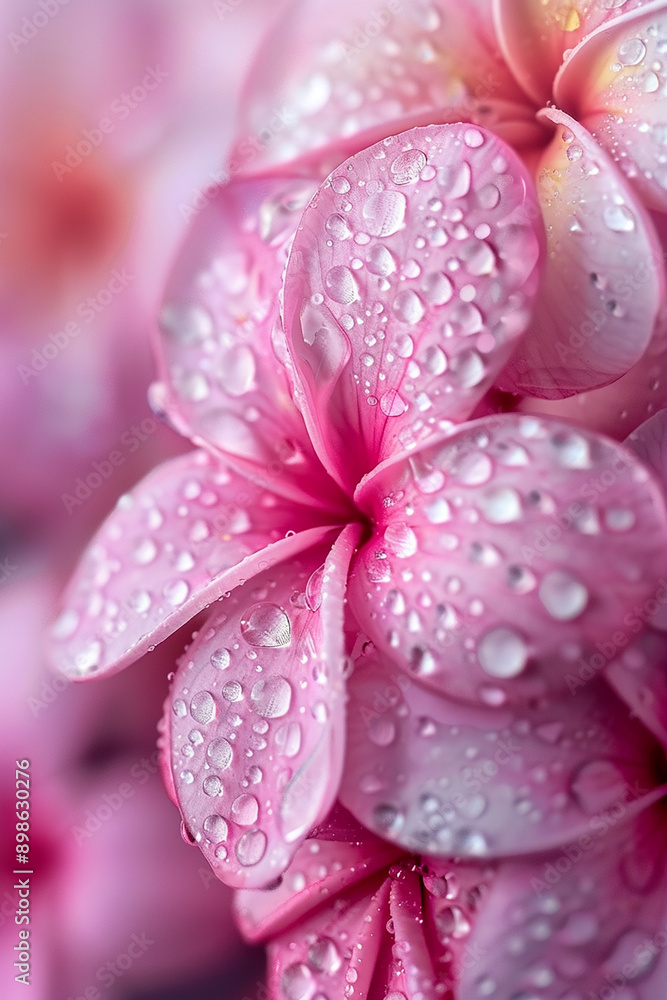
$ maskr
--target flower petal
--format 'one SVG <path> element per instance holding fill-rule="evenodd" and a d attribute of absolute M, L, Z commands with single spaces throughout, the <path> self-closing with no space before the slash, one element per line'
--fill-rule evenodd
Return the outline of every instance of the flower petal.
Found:
<path fill-rule="evenodd" d="M 390 865 L 402 855 L 401 849 L 380 840 L 363 827 L 338 803 L 326 823 L 311 833 L 310 837 L 299 846 L 284 877 L 277 883 L 263 890 L 240 890 L 236 896 L 236 916 L 246 940 L 256 941 L 274 936 L 320 905 L 323 899 L 332 899 Z"/>
<path fill-rule="evenodd" d="M 663 255 L 654 225 L 619 169 L 581 125 L 564 113 L 552 108 L 544 110 L 540 116 L 556 125 L 556 134 L 542 157 L 537 176 L 538 196 L 547 231 L 548 265 L 529 331 L 499 379 L 502 388 L 539 397 L 557 398 L 606 385 L 627 372 L 641 358 L 649 343 L 664 292 Z"/>
<path fill-rule="evenodd" d="M 200 632 L 180 665 L 171 693 L 170 733 L 172 775 L 186 829 L 222 881 L 237 887 L 262 887 L 281 875 L 313 826 L 327 815 L 336 796 L 344 753 L 343 597 L 347 568 L 359 534 L 356 525 L 345 528 L 330 553 L 322 545 L 253 579 L 229 596 Z"/>
<path fill-rule="evenodd" d="M 354 983 L 354 1000 L 367 1000 L 372 985 L 386 982 L 387 970 L 383 945 L 388 937 L 386 926 L 390 915 L 389 904 L 390 880 L 377 876 L 368 882 L 354 888 L 344 897 L 338 897 L 336 908 L 326 907 L 313 914 L 270 944 L 268 955 L 268 988 L 272 1000 L 295 1000 L 313 996 L 344 997 L 347 984 Z"/>
<path fill-rule="evenodd" d="M 121 499 L 88 548 L 63 597 L 64 610 L 52 628 L 52 660 L 62 672 L 76 679 L 116 672 L 156 645 L 210 603 L 255 573 L 320 541 L 331 530 L 318 525 L 318 510 L 286 501 L 238 476 L 201 450 L 164 463 Z M 295 525 L 302 529 L 299 534 L 289 535 Z"/>
<path fill-rule="evenodd" d="M 565 686 L 581 665 L 597 652 L 595 644 L 609 639 L 633 607 L 653 594 L 667 567 L 667 518 L 664 495 L 647 470 L 627 448 L 559 421 L 510 414 L 475 421 L 439 443 L 398 462 L 388 463 L 366 479 L 358 493 L 358 502 L 375 524 L 375 534 L 358 553 L 350 580 L 350 611 L 379 648 L 426 684 L 457 699 L 494 704 L 533 697 Z"/>
<path fill-rule="evenodd" d="M 483 902 L 468 946 L 477 959 L 462 970 L 460 1000 L 481 1000 L 490 995 L 496 1000 L 514 1000 L 518 997 L 614 997 L 618 1000 L 662 1000 L 667 973 L 666 898 L 667 886 L 664 863 L 664 816 L 653 808 L 630 824 L 621 810 L 611 815 L 562 852 L 534 861 L 514 862 L 503 865 Z M 496 985 L 489 995 L 488 983 Z"/>
<path fill-rule="evenodd" d="M 544 104 L 552 98 L 553 82 L 566 54 L 576 46 L 590 33 L 606 22 L 614 20 L 645 3 L 646 0 L 611 0 L 601 3 L 597 0 L 577 0 L 571 3 L 564 3 L 560 0 L 494 0 L 494 14 L 498 37 L 504 55 L 516 78 L 530 97 L 538 104 Z"/>
<path fill-rule="evenodd" d="M 605 668 L 605 678 L 633 712 L 667 749 L 667 636 L 663 633 L 647 627 L 640 636 L 626 647 L 618 649 L 614 657 Z M 667 584 L 661 588 L 662 608 L 667 598 Z M 633 621 L 634 633 L 641 620 L 637 615 Z"/>
<path fill-rule="evenodd" d="M 316 496 L 335 506 L 335 491 L 313 453 L 302 419 L 294 404 L 288 374 L 276 357 L 271 337 L 279 314 L 278 300 L 289 243 L 294 234 L 300 215 L 317 186 L 312 181 L 282 177 L 250 181 L 237 181 L 213 190 L 190 232 L 168 286 L 161 315 L 160 370 L 164 385 L 160 404 L 183 433 L 216 449 L 234 469 L 293 499 Z"/>
<path fill-rule="evenodd" d="M 500 119 L 522 102 L 522 95 L 500 55 L 491 24 L 490 0 L 466 0 L 466 4 L 453 5 L 442 0 L 378 3 L 374 0 L 342 0 L 335 8 L 312 0 L 293 5 L 259 53 L 248 83 L 241 118 L 241 136 L 232 160 L 241 169 L 254 172 L 270 164 L 288 162 L 310 151 L 336 156 L 336 162 L 392 133 L 444 120 L 476 120 L 495 130 L 496 120 L 484 120 L 490 104 L 500 107 Z"/>
<path fill-rule="evenodd" d="M 647 205 L 659 211 L 667 212 L 667 100 L 663 65 L 665 45 L 667 41 L 667 6 L 663 0 L 654 0 L 595 32 L 576 49 L 561 71 L 555 87 L 556 98 L 561 106 L 568 107 L 618 163 Z"/>
<path fill-rule="evenodd" d="M 512 150 L 496 137 L 477 128 L 460 124 L 416 129 L 383 142 L 351 158 L 331 175 L 305 212 L 290 254 L 285 281 L 285 332 L 303 399 L 305 420 L 318 454 L 338 482 L 350 489 L 381 460 L 436 433 L 451 420 L 465 419 L 483 396 L 525 328 L 538 281 L 539 237 L 529 218 L 537 213 L 527 172 Z"/>
<path fill-rule="evenodd" d="M 631 809 L 653 785 L 649 761 L 657 746 L 641 724 L 629 718 L 624 705 L 598 681 L 577 693 L 577 698 L 565 698 L 515 710 L 468 708 L 432 694 L 397 670 L 390 674 L 388 662 L 372 651 L 361 657 L 348 684 L 349 695 L 347 755 L 340 798 L 358 820 L 377 834 L 413 852 L 468 859 L 500 857 L 550 849 L 587 832 L 600 813 L 619 803 Z"/>

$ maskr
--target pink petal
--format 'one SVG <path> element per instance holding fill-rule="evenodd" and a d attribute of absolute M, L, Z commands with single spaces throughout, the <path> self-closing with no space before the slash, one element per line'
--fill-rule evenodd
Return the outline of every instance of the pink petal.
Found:
<path fill-rule="evenodd" d="M 390 881 L 377 876 L 336 901 L 336 907 L 324 907 L 270 944 L 268 958 L 268 987 L 272 1000 L 303 1000 L 320 995 L 333 998 L 344 997 L 347 986 L 353 983 L 353 1000 L 368 1000 L 372 986 L 386 982 L 386 965 L 383 946 L 388 939 L 387 922 L 390 916 L 389 905 Z"/>
<path fill-rule="evenodd" d="M 428 686 L 458 699 L 495 704 L 532 697 L 567 686 L 596 652 L 596 644 L 608 640 L 634 606 L 652 596 L 667 567 L 667 522 L 663 492 L 628 449 L 562 422 L 508 414 L 473 422 L 440 443 L 372 473 L 358 490 L 358 502 L 375 524 L 374 534 L 357 555 L 349 588 L 350 611 L 380 650 Z"/>
<path fill-rule="evenodd" d="M 664 856 L 664 813 L 661 805 L 628 824 L 628 814 L 618 809 L 561 852 L 532 861 L 509 863 L 501 867 L 498 877 L 483 900 L 478 920 L 467 946 L 476 959 L 464 968 L 459 988 L 460 1000 L 479 1000 L 491 994 L 495 1000 L 514 1000 L 518 997 L 569 998 L 579 997 L 624 1000 L 663 1000 L 667 971 L 667 916 Z M 489 983 L 496 985 L 493 993 L 489 994 Z"/>
<path fill-rule="evenodd" d="M 642 623 L 642 610 L 645 622 L 649 608 L 645 607 L 632 617 L 627 640 L 605 668 L 605 678 L 630 708 L 633 714 L 667 747 L 667 635 L 647 627 L 638 638 L 634 638 Z M 664 602 L 667 597 L 667 583 L 658 593 Z"/>
<path fill-rule="evenodd" d="M 660 243 L 651 220 L 620 171 L 581 125 L 557 109 L 546 109 L 540 116 L 556 125 L 556 135 L 542 157 L 537 174 L 538 196 L 547 231 L 548 264 L 530 329 L 500 379 L 502 388 L 539 397 L 560 398 L 610 383 L 628 371 L 641 358 L 650 340 L 664 292 Z"/>
<path fill-rule="evenodd" d="M 289 242 L 295 232 L 301 212 L 315 190 L 314 182 L 283 177 L 253 181 L 237 181 L 208 193 L 206 205 L 197 218 L 169 283 L 161 316 L 160 359 L 163 387 L 159 402 L 182 432 L 221 451 L 231 466 L 278 493 L 300 500 L 317 495 L 335 506 L 335 490 L 313 454 L 302 419 L 293 402 L 288 373 L 276 357 L 272 336 L 279 312 L 278 301 Z"/>
<path fill-rule="evenodd" d="M 335 899 L 338 894 L 369 878 L 381 869 L 387 868 L 401 856 L 402 850 L 377 838 L 362 826 L 338 804 L 324 826 L 318 828 L 296 851 L 289 867 L 280 881 L 264 890 L 240 890 L 236 896 L 236 912 L 239 925 L 246 939 L 254 941 L 271 937 L 296 922 L 311 910 L 319 906 L 323 899 Z"/>
<path fill-rule="evenodd" d="M 640 802 L 653 785 L 650 761 L 657 747 L 642 725 L 628 718 L 625 706 L 598 682 L 583 689 L 575 697 L 515 710 L 469 708 L 439 697 L 391 668 L 391 663 L 372 652 L 362 657 L 348 683 L 349 696 L 347 757 L 340 795 L 342 803 L 370 830 L 412 852 L 469 859 L 492 858 L 544 850 L 568 842 L 588 829 L 592 818 L 616 803 Z"/>
<path fill-rule="evenodd" d="M 255 577 L 228 597 L 199 633 L 182 662 L 172 687 L 170 722 L 171 765 L 176 791 L 187 831 L 223 882 L 238 887 L 263 887 L 280 875 L 313 826 L 326 816 L 336 796 L 344 753 L 343 594 L 347 569 L 358 534 L 357 526 L 346 527 L 331 551 L 321 545 L 278 568 Z"/>
<path fill-rule="evenodd" d="M 226 592 L 257 572 L 318 542 L 327 535 L 316 510 L 287 501 L 250 483 L 200 450 L 169 461 L 151 472 L 132 492 L 121 499 L 88 548 L 63 597 L 64 610 L 52 630 L 51 657 L 60 670 L 77 680 L 116 671 L 133 661 Z M 301 533 L 291 534 L 295 525 Z"/>
<path fill-rule="evenodd" d="M 305 420 L 317 451 L 338 482 L 350 488 L 379 461 L 434 435 L 451 421 L 465 418 L 481 399 L 525 329 L 538 278 L 539 239 L 530 219 L 537 213 L 527 172 L 516 156 L 497 136 L 461 124 L 412 130 L 359 153 L 333 173 L 306 210 L 292 248 L 285 281 L 285 331 L 303 398 Z"/>
<path fill-rule="evenodd" d="M 496 25 L 502 51 L 516 78 L 530 97 L 538 104 L 544 104 L 551 99 L 554 79 L 563 61 L 564 54 L 580 43 L 582 39 L 601 25 L 616 19 L 646 2 L 646 0 L 623 0 L 604 3 L 591 2 L 563 4 L 561 0 L 495 0 L 494 11 Z"/>
<path fill-rule="evenodd" d="M 444 120 L 476 120 L 495 129 L 495 123 L 484 119 L 491 105 L 498 104 L 502 121 L 505 105 L 517 108 L 523 97 L 500 55 L 491 22 L 491 0 L 470 0 L 456 6 L 440 0 L 427 4 L 390 2 L 379 6 L 375 0 L 346 0 L 334 6 L 311 0 L 292 5 L 283 21 L 261 49 L 249 78 L 241 119 L 241 132 L 232 163 L 240 170 L 255 172 L 270 164 L 286 162 L 313 150 L 339 161 L 391 133 Z"/>
<path fill-rule="evenodd" d="M 667 31 L 667 15 L 664 0 L 655 0 L 637 9 L 628 8 L 627 14 L 596 32 L 577 48 L 563 68 L 555 86 L 556 99 L 561 106 L 568 107 L 618 163 L 647 205 L 659 211 L 667 211 L 667 169 L 664 152 L 666 137 L 667 103 L 661 71 L 664 42 Z"/>

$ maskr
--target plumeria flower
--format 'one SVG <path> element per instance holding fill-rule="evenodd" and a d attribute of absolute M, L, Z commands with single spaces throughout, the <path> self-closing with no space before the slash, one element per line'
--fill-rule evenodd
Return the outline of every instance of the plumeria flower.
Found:
<path fill-rule="evenodd" d="M 223 187 L 196 224 L 170 283 L 162 316 L 161 377 L 154 400 L 200 448 L 153 471 L 117 508 L 95 538 L 72 581 L 54 631 L 54 656 L 65 674 L 81 680 L 119 670 L 212 604 L 176 672 L 163 725 L 171 793 L 181 808 L 185 829 L 223 880 L 234 886 L 263 887 L 281 875 L 313 826 L 325 818 L 338 794 L 357 819 L 403 849 L 440 857 L 487 858 L 551 849 L 579 835 L 590 817 L 574 787 L 580 774 L 590 797 L 608 784 L 610 768 L 597 766 L 615 746 L 613 767 L 634 780 L 635 765 L 623 757 L 629 722 L 614 710 L 596 714 L 587 698 L 563 701 L 572 664 L 590 655 L 631 608 L 651 596 L 666 568 L 667 518 L 663 490 L 630 449 L 560 421 L 521 415 L 473 416 L 529 325 L 538 285 L 541 229 L 535 224 L 533 188 L 524 166 L 504 141 L 479 126 L 456 124 L 418 128 L 373 145 L 337 167 L 316 193 L 296 168 Z M 507 732 L 526 767 L 510 766 L 484 802 L 467 793 L 466 767 Z M 381 716 L 361 732 L 355 721 L 370 685 L 394 675 L 410 706 L 400 727 Z M 429 826 L 429 788 L 447 780 L 465 807 L 438 827 Z M 434 730 L 438 753 L 424 754 L 421 718 Z M 525 822 L 518 802 L 532 800 L 544 821 Z M 560 761 L 550 784 L 541 784 L 558 744 Z"/>
<path fill-rule="evenodd" d="M 567 409 L 623 437 L 667 401 L 659 367 L 664 365 L 665 321 L 656 322 L 664 294 L 664 246 L 657 237 L 656 223 L 667 208 L 667 161 L 665 157 L 667 5 L 656 0 L 472 0 L 463 4 L 434 0 L 380 4 L 367 0 L 324 11 L 318 0 L 300 0 L 267 41 L 247 84 L 241 134 L 263 128 L 275 104 L 291 108 L 292 121 L 250 166 L 254 171 L 309 155 L 309 163 L 327 172 L 342 156 L 396 132 L 427 123 L 466 121 L 484 125 L 509 142 L 526 161 L 536 181 L 539 210 L 546 229 L 547 249 L 542 287 L 527 335 L 498 380 L 502 389 L 555 401 L 612 383 L 647 355 L 646 363 L 614 391 Z M 496 196 L 494 184 L 479 196 L 492 204 Z M 614 415 L 603 423 L 599 413 L 604 405 Z"/>

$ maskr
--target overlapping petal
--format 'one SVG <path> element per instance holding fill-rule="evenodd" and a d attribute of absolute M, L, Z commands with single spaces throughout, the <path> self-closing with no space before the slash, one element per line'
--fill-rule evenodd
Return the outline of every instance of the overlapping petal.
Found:
<path fill-rule="evenodd" d="M 490 0 L 466 0 L 465 6 L 444 1 L 349 0 L 332 7 L 313 0 L 295 3 L 261 50 L 249 78 L 241 118 L 240 139 L 232 159 L 241 169 L 254 172 L 269 165 L 296 159 L 306 152 L 316 151 L 322 159 L 336 154 L 336 162 L 392 133 L 442 121 L 473 121 L 496 130 L 505 122 L 528 118 L 520 90 L 500 55 L 492 26 Z"/>
<path fill-rule="evenodd" d="M 555 135 L 539 161 L 536 178 L 539 202 L 547 233 L 547 266 L 529 330 L 501 377 L 500 384 L 511 391 L 555 399 L 602 386 L 625 374 L 642 356 L 649 343 L 665 291 L 661 247 L 653 222 L 618 167 L 578 122 L 556 109 L 545 109 L 540 117 L 556 126 Z"/>
<path fill-rule="evenodd" d="M 359 488 L 357 502 L 374 520 L 375 532 L 356 558 L 350 582 L 350 608 L 359 624 L 382 651 L 425 684 L 458 699 L 496 704 L 563 688 L 565 673 L 615 631 L 627 612 L 653 594 L 667 566 L 667 520 L 663 492 L 647 470 L 626 448 L 562 422 L 512 415 L 473 421 L 436 445 L 378 469 Z"/>
<path fill-rule="evenodd" d="M 527 172 L 514 153 L 496 137 L 472 126 L 454 125 L 412 130 L 355 155 L 332 174 L 304 214 L 291 251 L 285 279 L 284 328 L 303 402 L 306 424 L 319 455 L 337 481 L 352 491 L 362 475 L 388 456 L 422 441 L 470 414 L 492 382 L 527 325 L 538 279 L 539 231 L 531 221 L 537 212 Z"/>
<path fill-rule="evenodd" d="M 647 4 L 647 0 L 575 0 L 569 3 L 562 0 L 493 0 L 493 11 L 500 45 L 509 66 L 529 97 L 539 105 L 544 104 L 551 98 L 554 78 L 570 51 L 591 33 L 602 25 L 611 23 L 632 11 Z"/>
<path fill-rule="evenodd" d="M 516 710 L 467 708 L 437 696 L 405 677 L 380 656 L 368 654 L 360 659 L 348 685 L 349 695 L 347 755 L 340 799 L 359 821 L 379 835 L 414 853 L 471 859 L 503 857 L 546 850 L 568 842 L 589 831 L 594 818 L 619 803 L 626 809 L 637 808 L 652 785 L 651 761 L 658 747 L 640 723 L 628 718 L 626 707 L 600 683 L 590 685 L 573 699 L 565 698 Z"/>
<path fill-rule="evenodd" d="M 181 626 L 204 607 L 256 573 L 328 536 L 319 509 L 295 504 L 247 481 L 200 450 L 170 461 L 155 469 L 130 493 L 121 498 L 87 550 L 63 598 L 64 610 L 52 630 L 53 660 L 65 674 L 77 679 L 114 672 L 127 665 Z"/>
<path fill-rule="evenodd" d="M 468 944 L 478 959 L 464 970 L 459 987 L 461 1000 L 482 1000 L 491 994 L 495 1000 L 515 1000 L 517 996 L 550 998 L 575 996 L 616 997 L 620 1000 L 662 1000 L 667 966 L 667 924 L 663 813 L 655 807 L 631 823 L 620 809 L 608 815 L 584 837 L 540 862 L 524 861 L 504 864 L 486 897 Z"/>
<path fill-rule="evenodd" d="M 667 79 L 665 75 L 664 52 L 667 41 L 667 4 L 662 0 L 654 0 L 598 30 L 577 48 L 563 68 L 555 84 L 556 100 L 573 113 L 620 165 L 646 205 L 662 212 L 667 211 L 667 158 L 664 150 L 667 140 Z"/>
<path fill-rule="evenodd" d="M 301 416 L 294 405 L 287 372 L 276 357 L 272 337 L 279 311 L 278 301 L 288 248 L 305 205 L 316 189 L 314 182 L 286 176 L 254 181 L 232 181 L 228 186 L 215 189 L 193 226 L 167 288 L 161 319 L 160 364 L 165 393 L 160 403 L 183 433 L 218 450 L 233 467 L 277 492 L 302 500 L 315 494 L 334 507 L 335 494 L 313 453 Z"/>
<path fill-rule="evenodd" d="M 330 553 L 323 545 L 250 580 L 227 598 L 198 634 L 180 666 L 171 691 L 168 728 L 174 786 L 187 831 L 222 880 L 234 886 L 263 887 L 281 875 L 305 836 L 329 811 L 336 796 L 343 760 L 345 723 L 344 700 L 343 593 L 348 566 L 358 534 L 356 526 L 345 528 Z"/>

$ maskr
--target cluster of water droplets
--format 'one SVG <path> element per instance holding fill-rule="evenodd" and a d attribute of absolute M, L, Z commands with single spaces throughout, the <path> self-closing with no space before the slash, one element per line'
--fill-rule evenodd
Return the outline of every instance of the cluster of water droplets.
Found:
<path fill-rule="evenodd" d="M 173 404 L 191 426 L 228 453 L 263 464 L 293 465 L 304 459 L 294 438 L 302 428 L 291 405 L 288 378 L 277 363 L 270 338 L 279 313 L 278 299 L 288 246 L 304 208 L 317 187 L 314 181 L 276 180 L 259 182 L 237 181 L 217 194 L 193 228 L 168 292 L 160 320 L 167 380 L 174 396 Z M 191 273 L 184 277 L 185 262 L 190 262 Z"/>
<path fill-rule="evenodd" d="M 573 670 L 586 649 L 589 609 L 600 607 L 608 592 L 596 593 L 600 560 L 609 561 L 607 587 L 612 575 L 628 586 L 641 588 L 641 558 L 632 541 L 643 528 L 639 510 L 647 502 L 646 516 L 653 517 L 650 500 L 635 506 L 648 477 L 641 467 L 621 461 L 612 472 L 613 453 L 589 434 L 535 418 L 508 416 L 484 421 L 417 455 L 407 464 L 404 477 L 386 474 L 387 484 L 400 478 L 403 488 L 390 491 L 380 475 L 362 501 L 373 507 L 378 529 L 361 554 L 351 584 L 355 613 L 377 645 L 391 656 L 399 656 L 421 680 L 458 697 L 498 707 L 516 690 L 533 696 L 545 693 L 549 684 L 562 688 L 565 670 Z M 615 547 L 617 559 L 608 559 L 609 544 Z M 603 639 L 611 627 L 611 621 L 604 626 Z"/>
<path fill-rule="evenodd" d="M 326 737 L 332 706 L 321 650 L 322 638 L 318 612 L 323 578 L 323 567 L 300 568 L 296 560 L 287 600 L 275 579 L 266 574 L 232 594 L 195 638 L 175 679 L 172 695 L 172 765 L 188 837 L 198 843 L 214 867 L 254 868 L 264 861 L 264 885 L 281 872 L 288 860 L 287 846 L 302 836 L 313 822 L 327 773 L 318 751 L 326 752 Z"/>
<path fill-rule="evenodd" d="M 525 288 L 537 257 L 537 247 L 524 214 L 524 190 L 498 141 L 473 126 L 449 126 L 438 132 L 425 129 L 387 140 L 335 171 L 304 218 L 304 232 L 297 235 L 295 249 L 307 248 L 317 261 L 309 276 L 309 298 L 304 301 L 300 314 L 303 343 L 296 346 L 317 392 L 323 382 L 338 380 L 349 357 L 342 393 L 350 393 L 350 371 L 355 393 L 365 402 L 359 419 L 368 439 L 378 438 L 373 427 L 387 417 L 386 438 L 402 447 L 410 446 L 469 411 L 485 390 L 528 320 L 529 293 Z M 301 281 L 301 255 L 294 266 L 293 282 Z M 288 271 L 286 305 L 291 293 Z"/>

